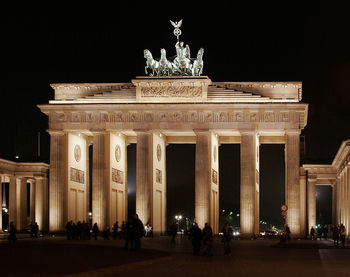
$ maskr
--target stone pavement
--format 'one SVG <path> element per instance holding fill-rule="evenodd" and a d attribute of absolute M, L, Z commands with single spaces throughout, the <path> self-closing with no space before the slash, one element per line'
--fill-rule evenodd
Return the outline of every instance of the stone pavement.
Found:
<path fill-rule="evenodd" d="M 213 257 L 193 256 L 191 252 L 191 243 L 185 238 L 177 238 L 176 244 L 171 244 L 169 237 L 147 238 L 142 239 L 142 250 L 138 252 L 133 252 L 122 249 L 123 240 L 107 241 L 100 239 L 96 241 L 67 241 L 61 237 L 46 237 L 37 240 L 23 239 L 18 241 L 16 245 L 23 245 L 23 251 L 35 256 L 35 249 L 48 254 L 34 260 L 35 268 L 32 263 L 25 263 L 27 271 L 21 271 L 22 275 L 3 275 L 7 276 L 142 276 L 272 276 L 338 276 L 350 276 L 350 248 L 342 249 L 338 247 L 333 247 L 331 241 L 315 241 L 293 240 L 282 246 L 279 245 L 277 240 L 235 240 L 232 245 L 233 251 L 231 257 L 224 257 L 222 253 L 222 245 L 217 237 L 214 243 L 213 250 Z M 11 248 L 6 241 L 1 241 L 0 246 L 0 253 L 8 251 L 6 255 L 0 254 L 0 267 L 2 270 L 10 265 L 3 262 L 11 254 Z M 51 259 L 51 273 L 48 269 L 40 275 L 40 267 L 45 265 Z M 61 271 L 57 270 L 57 266 L 62 267 Z"/>

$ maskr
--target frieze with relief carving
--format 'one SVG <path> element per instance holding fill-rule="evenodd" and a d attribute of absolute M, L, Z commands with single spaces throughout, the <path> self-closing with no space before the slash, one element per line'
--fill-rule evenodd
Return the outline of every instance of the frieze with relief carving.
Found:
<path fill-rule="evenodd" d="M 188 111 L 179 110 L 165 111 L 148 111 L 126 110 L 127 111 L 107 112 L 69 112 L 57 112 L 50 114 L 50 124 L 55 123 L 86 123 L 108 123 L 119 122 L 123 123 L 156 122 L 196 122 L 200 123 L 219 122 L 250 122 L 271 123 L 269 122 L 296 123 L 299 121 L 300 128 L 303 128 L 305 116 L 304 112 L 298 111 L 296 113 L 296 117 L 292 115 L 290 111 L 251 111 L 253 112 L 239 110 L 215 111 L 217 110 L 196 111 L 192 110 Z"/>
<path fill-rule="evenodd" d="M 142 86 L 141 89 L 141 97 L 178 97 L 185 98 L 202 97 L 202 87 L 196 86 L 185 86 L 181 85 L 183 86 L 158 86 L 160 87 L 152 86 Z"/>

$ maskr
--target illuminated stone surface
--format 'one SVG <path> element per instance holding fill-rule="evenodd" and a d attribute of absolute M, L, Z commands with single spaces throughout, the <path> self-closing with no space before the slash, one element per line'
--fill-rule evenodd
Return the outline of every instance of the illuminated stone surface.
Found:
<path fill-rule="evenodd" d="M 166 189 L 165 146 L 170 143 L 196 143 L 196 167 L 195 214 L 201 228 L 206 221 L 211 224 L 215 233 L 219 231 L 218 221 L 219 209 L 219 180 L 218 147 L 223 143 L 241 143 L 241 223 L 242 233 L 246 236 L 258 235 L 259 228 L 259 145 L 263 143 L 275 143 L 286 144 L 286 201 L 289 207 L 287 221 L 291 228 L 293 235 L 299 236 L 306 225 L 305 207 L 300 199 L 306 199 L 303 189 L 307 184 L 301 185 L 299 175 L 299 133 L 306 126 L 308 105 L 301 102 L 301 82 L 260 82 L 213 82 L 206 76 L 195 77 L 138 77 L 130 83 L 90 84 L 54 84 L 55 98 L 46 105 L 39 105 L 40 110 L 49 116 L 49 132 L 53 134 L 51 138 L 51 149 L 58 153 L 51 156 L 51 163 L 57 164 L 51 174 L 56 175 L 61 169 L 63 177 L 69 172 L 68 159 L 63 156 L 59 158 L 60 153 L 74 153 L 74 147 L 77 143 L 70 142 L 78 133 L 87 141 L 93 141 L 94 156 L 92 193 L 93 203 L 93 220 L 104 226 L 110 226 L 115 218 L 126 218 L 127 167 L 114 164 L 116 143 L 110 143 L 120 133 L 124 140 L 118 143 L 123 151 L 128 143 L 137 143 L 136 182 L 136 210 L 143 222 L 152 224 L 155 232 L 164 232 L 166 219 Z M 53 197 L 61 193 L 59 187 L 65 188 L 67 180 L 61 177 L 53 176 L 54 182 L 49 186 Z M 113 194 L 113 180 L 119 180 L 123 176 L 125 186 L 119 187 L 124 203 L 120 205 Z M 63 213 L 71 201 L 69 197 L 60 202 L 60 208 L 54 207 Z M 80 180 L 83 175 L 87 178 L 87 167 L 82 167 L 74 180 Z M 57 132 L 63 133 L 66 139 L 63 144 L 57 137 Z M 84 155 L 86 147 L 81 146 L 81 160 L 86 160 L 88 155 Z M 62 225 L 51 223 L 52 230 L 61 229 Z M 85 208 L 75 208 L 81 211 L 85 211 L 84 218 L 89 219 Z M 53 220 L 57 217 L 56 213 L 50 209 Z M 120 159 L 125 165 L 126 154 Z M 86 188 L 81 184 L 81 189 L 86 195 Z M 81 201 L 75 206 L 87 206 Z M 65 214 L 61 219 L 69 219 Z M 156 149 L 159 144 L 162 151 Z M 156 156 L 161 153 L 161 160 Z M 85 194 L 81 199 L 87 199 Z"/>

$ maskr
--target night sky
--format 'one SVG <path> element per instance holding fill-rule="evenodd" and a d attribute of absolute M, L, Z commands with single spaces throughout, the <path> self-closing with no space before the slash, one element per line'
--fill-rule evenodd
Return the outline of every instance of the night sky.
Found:
<path fill-rule="evenodd" d="M 349 110 L 350 94 L 347 84 L 350 76 L 350 3 L 345 1 L 312 2 L 301 5 L 250 3 L 227 3 L 214 6 L 191 5 L 186 2 L 168 2 L 167 8 L 159 9 L 164 3 L 157 5 L 132 3 L 113 7 L 84 6 L 77 8 L 63 6 L 45 10 L 23 9 L 4 10 L 0 18 L 1 44 L 1 115 L 0 158 L 14 160 L 17 154 L 20 161 L 49 161 L 49 135 L 44 131 L 48 128 L 46 116 L 40 112 L 36 105 L 46 103 L 53 98 L 53 91 L 48 84 L 63 82 L 128 82 L 136 76 L 144 75 L 143 49 L 148 49 L 157 57 L 161 48 L 166 48 L 169 56 L 175 55 L 173 28 L 168 21 L 183 19 L 181 40 L 190 45 L 193 56 L 200 47 L 204 47 L 204 75 L 208 75 L 213 81 L 303 81 L 303 102 L 309 103 L 308 124 L 302 133 L 306 141 L 306 163 L 331 163 L 342 141 L 350 137 L 350 114 Z M 180 211 L 179 200 L 188 205 L 194 198 L 194 145 L 170 145 L 167 151 L 168 179 L 168 216 Z M 278 208 L 283 201 L 284 189 L 283 147 L 279 145 L 264 145 L 261 149 L 263 162 L 261 176 L 261 217 L 278 217 Z M 239 208 L 239 146 L 225 145 L 220 148 L 220 207 L 234 210 Z M 39 158 L 37 143 L 38 131 L 41 138 L 41 154 Z M 189 169 L 186 174 L 175 174 L 180 166 Z M 194 207 L 190 205 L 184 209 L 189 216 Z M 186 196 L 178 195 L 179 188 L 185 188 Z M 135 147 L 131 146 L 128 153 L 135 157 Z M 130 186 L 134 177 L 129 164 Z M 320 190 L 320 194 L 327 194 L 327 190 Z M 325 201 L 329 204 L 329 198 L 324 197 Z"/>

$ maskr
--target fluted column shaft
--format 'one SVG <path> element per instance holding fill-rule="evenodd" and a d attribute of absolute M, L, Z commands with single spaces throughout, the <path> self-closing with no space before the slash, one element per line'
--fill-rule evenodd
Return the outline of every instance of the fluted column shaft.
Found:
<path fill-rule="evenodd" d="M 300 134 L 299 130 L 294 132 L 287 132 L 286 135 L 285 150 L 286 170 L 286 174 L 285 178 L 286 182 L 286 203 L 288 207 L 286 222 L 290 228 L 291 234 L 292 236 L 296 237 L 300 236 L 300 182 L 299 178 L 300 156 Z"/>
<path fill-rule="evenodd" d="M 241 134 L 241 188 L 240 195 L 241 193 L 240 213 L 240 217 L 241 235 L 246 237 L 250 237 L 258 234 L 259 230 L 259 183 L 257 167 L 257 153 L 258 149 L 256 133 L 254 132 L 247 132 Z"/>
<path fill-rule="evenodd" d="M 50 152 L 50 185 L 49 192 L 50 190 L 49 199 L 49 228 L 51 232 L 59 231 L 63 231 L 65 228 L 65 219 L 68 217 L 65 213 L 64 205 L 66 201 L 67 196 L 66 163 L 66 135 L 62 132 L 58 132 L 56 133 L 51 133 Z"/>
<path fill-rule="evenodd" d="M 137 131 L 136 161 L 136 212 L 143 223 L 149 222 L 151 219 L 152 210 L 151 199 L 152 173 L 152 146 L 152 134 L 146 131 Z"/>
<path fill-rule="evenodd" d="M 35 221 L 38 225 L 40 230 L 45 230 L 45 232 L 48 228 L 48 209 L 47 188 L 47 178 L 42 177 L 44 178 L 36 178 L 35 181 Z"/>
<path fill-rule="evenodd" d="M 311 228 L 316 226 L 316 183 L 317 179 L 308 177 L 307 187 L 308 207 L 308 232 L 310 232 Z"/>
<path fill-rule="evenodd" d="M 211 184 L 210 173 L 210 167 L 211 139 L 210 134 L 207 130 L 202 132 L 196 132 L 196 151 L 195 174 L 195 215 L 196 221 L 201 229 L 203 228 L 205 223 L 210 221 L 210 195 L 211 191 L 210 188 Z"/>
<path fill-rule="evenodd" d="M 17 182 L 18 187 L 17 194 L 17 229 L 19 230 L 23 230 L 27 228 L 28 227 L 27 212 L 27 191 L 28 193 L 27 186 L 27 179 L 25 178 L 20 178 L 18 184 Z"/>
<path fill-rule="evenodd" d="M 97 223 L 101 231 L 106 227 L 108 215 L 107 214 L 107 192 L 106 159 L 107 155 L 106 151 L 107 143 L 107 134 L 101 133 L 95 133 L 93 140 L 93 169 L 92 176 L 93 180 L 92 189 L 92 216 L 93 224 Z"/>
<path fill-rule="evenodd" d="M 332 187 L 332 223 L 333 225 L 337 225 L 337 205 L 336 201 L 337 201 L 336 197 L 337 193 L 337 187 L 335 182 L 334 182 L 331 187 Z"/>
<path fill-rule="evenodd" d="M 35 195 L 36 189 L 36 184 L 35 180 L 30 180 L 30 220 L 31 222 L 35 222 L 35 207 L 36 199 Z"/>
<path fill-rule="evenodd" d="M 9 191 L 9 225 L 12 221 L 16 226 L 17 224 L 17 179 L 15 176 L 11 176 L 10 178 Z"/>
<path fill-rule="evenodd" d="M 3 192 L 2 190 L 3 176 L 0 175 L 0 232 L 2 232 L 2 198 Z"/>

